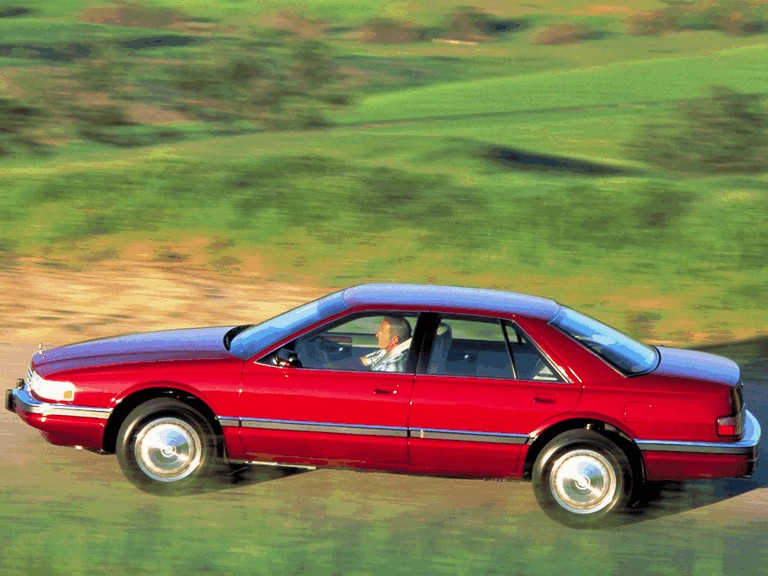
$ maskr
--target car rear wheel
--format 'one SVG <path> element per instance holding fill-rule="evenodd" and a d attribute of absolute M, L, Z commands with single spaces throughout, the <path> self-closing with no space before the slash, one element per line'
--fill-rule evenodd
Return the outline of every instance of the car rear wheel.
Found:
<path fill-rule="evenodd" d="M 532 475 L 534 493 L 539 504 L 549 516 L 564 524 L 575 526 L 595 524 L 608 516 L 624 510 L 630 502 L 633 488 L 633 476 L 631 464 L 623 451 L 606 436 L 591 430 L 571 430 L 559 435 L 547 444 L 536 460 Z"/>
<path fill-rule="evenodd" d="M 178 400 L 167 398 L 157 398 L 140 405 L 129 414 L 118 431 L 117 456 L 121 468 L 129 480 L 143 490 L 158 493 L 184 493 L 194 487 L 200 479 L 210 474 L 216 461 L 217 447 L 216 436 L 208 420 L 192 407 Z"/>

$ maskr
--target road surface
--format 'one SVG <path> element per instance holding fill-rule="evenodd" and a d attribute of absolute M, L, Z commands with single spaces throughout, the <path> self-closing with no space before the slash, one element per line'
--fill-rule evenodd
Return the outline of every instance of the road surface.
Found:
<path fill-rule="evenodd" d="M 652 485 L 647 506 L 630 514 L 618 526 L 575 531 L 549 520 L 537 507 L 529 483 L 464 480 L 330 470 L 285 474 L 275 470 L 252 469 L 241 478 L 221 478 L 200 495 L 161 498 L 138 491 L 123 478 L 115 458 L 47 444 L 40 435 L 6 410 L 0 416 L 0 575 L 9 576 L 36 574 L 192 575 L 201 574 L 319 574 L 326 575 L 403 574 L 433 575 L 600 574 L 768 574 L 768 463 L 764 454 L 753 478 Z M 713 352 L 732 356 L 742 364 L 748 407 L 768 430 L 768 366 L 761 345 L 711 348 Z M 0 344 L 0 374 L 4 389 L 25 373 L 34 346 Z"/>

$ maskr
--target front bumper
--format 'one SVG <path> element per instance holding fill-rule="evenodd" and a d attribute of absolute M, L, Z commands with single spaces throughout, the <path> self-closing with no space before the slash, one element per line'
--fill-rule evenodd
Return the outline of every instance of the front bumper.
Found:
<path fill-rule="evenodd" d="M 107 419 L 112 412 L 111 408 L 98 408 L 59 403 L 50 403 L 39 399 L 32 395 L 26 383 L 19 387 L 6 390 L 6 408 L 13 412 L 20 410 L 23 414 L 32 414 L 44 416 L 59 416 L 102 419 Z"/>
<path fill-rule="evenodd" d="M 112 409 L 106 408 L 88 407 L 69 404 L 46 402 L 33 395 L 26 384 L 21 380 L 18 388 L 5 390 L 5 407 L 19 416 L 22 421 L 40 431 L 46 440 L 56 445 L 75 446 L 97 451 L 102 451 L 105 428 Z"/>
<path fill-rule="evenodd" d="M 15 413 L 15 407 L 13 389 L 7 389 L 5 393 L 5 408 L 10 411 Z"/>
<path fill-rule="evenodd" d="M 23 389 L 25 386 L 25 380 L 22 378 L 18 378 L 16 387 L 13 389 L 7 389 L 5 393 L 5 407 L 7 410 L 15 413 L 15 404 L 14 400 L 15 396 L 15 391 Z"/>

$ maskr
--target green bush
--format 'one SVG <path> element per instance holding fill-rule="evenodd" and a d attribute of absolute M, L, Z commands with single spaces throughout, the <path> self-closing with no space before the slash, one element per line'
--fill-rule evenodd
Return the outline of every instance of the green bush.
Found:
<path fill-rule="evenodd" d="M 454 10 L 447 16 L 443 28 L 442 36 L 446 38 L 462 41 L 480 41 L 485 40 L 495 32 L 496 22 L 496 18 L 481 9 L 470 7 L 462 7 Z"/>
<path fill-rule="evenodd" d="M 739 35 L 761 33 L 766 31 L 766 4 L 761 0 L 729 0 L 725 2 L 677 0 L 667 0 L 665 8 L 638 13 L 627 18 L 628 32 L 634 35 L 658 35 L 670 32 L 678 32 L 688 30 L 718 30 L 728 34 Z"/>
<path fill-rule="evenodd" d="M 768 156 L 768 111 L 763 104 L 764 96 L 760 94 L 748 94 L 736 92 L 726 88 L 713 88 L 709 97 L 688 101 L 679 106 L 677 115 L 645 127 L 630 146 L 630 153 L 640 159 L 672 171 L 704 174 L 723 173 L 752 173 L 765 171 L 767 167 L 765 161 Z"/>
<path fill-rule="evenodd" d="M 538 33 L 534 41 L 535 44 L 552 45 L 557 45 L 572 44 L 591 40 L 597 36 L 596 32 L 588 26 L 573 24 L 554 24 L 545 28 Z"/>
<path fill-rule="evenodd" d="M 657 184 L 653 182 L 628 187 L 597 183 L 571 186 L 558 194 L 542 194 L 516 199 L 511 217 L 516 221 L 525 222 L 531 237 L 535 237 L 543 245 L 588 254 L 595 250 L 606 251 L 629 249 L 639 246 L 666 246 L 671 241 L 680 240 L 676 236 L 679 232 L 678 224 L 692 209 L 694 197 L 689 191 L 673 186 Z"/>
<path fill-rule="evenodd" d="M 427 30 L 417 27 L 410 23 L 387 18 L 374 18 L 365 23 L 361 29 L 362 39 L 367 42 L 376 43 L 404 43 L 417 42 L 425 40 L 427 36 Z"/>
<path fill-rule="evenodd" d="M 237 121 L 249 121 L 257 126 L 269 128 L 307 128 L 327 125 L 326 110 L 347 103 L 348 99 L 338 88 L 342 74 L 327 45 L 321 42 L 284 33 L 272 34 L 212 53 L 207 59 L 193 61 L 168 70 L 168 76 L 172 78 L 170 85 L 176 91 L 171 97 L 176 108 L 202 119 L 210 118 L 211 111 L 217 111 L 219 116 Z"/>
<path fill-rule="evenodd" d="M 90 235 L 154 229 L 204 229 L 226 235 L 235 234 L 254 242 L 275 243 L 277 238 L 289 236 L 296 228 L 327 239 L 356 238 L 398 228 L 422 229 L 444 242 L 466 246 L 472 243 L 470 230 L 479 225 L 478 214 L 488 214 L 488 200 L 474 190 L 462 188 L 443 176 L 417 174 L 386 167 L 364 167 L 322 156 L 281 156 L 220 163 L 181 160 L 153 162 L 140 169 L 116 170 L 105 180 L 101 171 L 64 173 L 46 179 L 27 200 L 34 205 L 52 203 L 59 207 L 55 217 L 37 227 L 43 239 L 74 240 Z M 464 233 L 454 238 L 457 229 Z"/>
<path fill-rule="evenodd" d="M 44 152 L 46 147 L 41 142 L 36 132 L 43 115 L 42 111 L 37 108 L 27 105 L 14 99 L 0 98 L 0 157 L 7 156 L 18 150 L 38 152 Z"/>

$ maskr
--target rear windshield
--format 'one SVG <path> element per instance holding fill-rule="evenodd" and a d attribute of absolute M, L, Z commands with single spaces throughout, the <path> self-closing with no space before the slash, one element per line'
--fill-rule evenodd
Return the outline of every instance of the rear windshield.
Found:
<path fill-rule="evenodd" d="M 658 363 L 658 354 L 655 348 L 636 341 L 623 333 L 577 311 L 564 307 L 551 324 L 572 337 L 626 375 L 642 374 L 652 371 Z"/>

